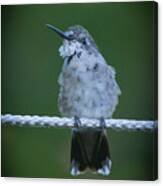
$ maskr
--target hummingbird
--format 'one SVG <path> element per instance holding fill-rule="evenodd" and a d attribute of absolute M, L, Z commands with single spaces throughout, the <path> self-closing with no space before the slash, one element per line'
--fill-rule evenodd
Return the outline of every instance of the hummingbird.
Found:
<path fill-rule="evenodd" d="M 119 97 L 121 93 L 119 86 L 116 81 L 116 74 L 115 70 L 112 66 L 107 64 L 104 58 L 100 52 L 93 38 L 83 26 L 78 25 L 70 26 L 65 32 L 50 24 L 45 25 L 59 35 L 63 42 L 59 50 L 60 55 L 64 61 L 61 72 L 59 76 L 58 82 L 60 86 L 60 89 L 58 97 L 58 106 L 61 114 L 66 117 L 74 117 L 74 126 L 72 130 L 71 151 L 71 167 L 70 171 L 71 175 L 76 176 L 85 172 L 88 168 L 93 172 L 106 176 L 110 174 L 112 165 L 109 147 L 109 142 L 107 136 L 105 120 L 107 118 L 111 118 L 119 101 Z M 90 127 L 83 127 L 80 118 L 95 118 L 99 120 L 99 127 L 94 128 Z"/>

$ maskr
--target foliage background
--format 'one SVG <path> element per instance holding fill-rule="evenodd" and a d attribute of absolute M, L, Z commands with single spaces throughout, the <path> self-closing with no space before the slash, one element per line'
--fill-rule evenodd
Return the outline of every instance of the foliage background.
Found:
<path fill-rule="evenodd" d="M 87 28 L 94 38 L 100 50 L 109 64 L 115 67 L 117 74 L 117 79 L 122 91 L 119 104 L 113 118 L 146 119 L 157 119 L 157 92 L 155 91 L 157 87 L 157 71 L 156 73 L 157 60 L 154 54 L 154 39 L 155 35 L 154 31 L 154 2 L 150 2 L 114 3 L 79 4 L 27 5 L 14 5 L 2 6 L 2 110 L 2 114 L 9 113 L 16 114 L 47 115 L 51 116 L 60 114 L 57 107 L 57 97 L 59 89 L 57 79 L 62 66 L 63 62 L 58 53 L 58 49 L 61 44 L 61 40 L 52 32 L 47 29 L 45 24 L 50 23 L 65 31 L 68 27 L 75 24 L 79 24 Z M 69 172 L 71 133 L 72 132 L 68 129 L 15 127 L 7 126 L 2 128 L 2 176 L 23 177 L 73 178 Z M 113 166 L 111 174 L 107 177 L 103 177 L 89 172 L 77 177 L 81 179 L 85 178 L 100 179 L 120 179 L 153 180 L 157 167 L 157 143 L 154 132 L 133 132 L 108 130 Z"/>

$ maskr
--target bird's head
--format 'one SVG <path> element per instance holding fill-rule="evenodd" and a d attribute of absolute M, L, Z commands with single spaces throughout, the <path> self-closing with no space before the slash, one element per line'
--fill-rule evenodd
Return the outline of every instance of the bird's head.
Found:
<path fill-rule="evenodd" d="M 69 57 L 75 54 L 82 53 L 80 52 L 85 51 L 91 54 L 97 52 L 97 47 L 92 37 L 87 30 L 83 27 L 79 25 L 72 26 L 68 28 L 68 30 L 64 32 L 57 28 L 52 25 L 48 24 L 46 26 L 58 34 L 63 40 L 63 44 L 60 48 L 59 50 L 60 54 L 63 58 Z"/>

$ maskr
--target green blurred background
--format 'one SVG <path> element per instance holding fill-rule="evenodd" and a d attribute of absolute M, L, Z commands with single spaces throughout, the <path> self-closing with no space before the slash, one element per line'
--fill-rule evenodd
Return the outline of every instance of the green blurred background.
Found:
<path fill-rule="evenodd" d="M 10 113 L 15 114 L 47 115 L 51 116 L 60 114 L 57 107 L 57 97 L 59 89 L 57 81 L 63 62 L 58 53 L 58 49 L 61 44 L 60 38 L 54 33 L 46 28 L 45 24 L 50 23 L 64 30 L 68 27 L 75 24 L 79 24 L 87 28 L 94 38 L 100 50 L 109 64 L 115 67 L 117 74 L 117 79 L 122 91 L 119 104 L 113 118 L 119 118 L 140 119 L 150 120 L 157 119 L 157 93 L 153 90 L 157 88 L 157 73 L 156 75 L 157 60 L 153 50 L 154 42 L 154 11 L 153 6 L 157 5 L 152 2 L 138 2 L 136 3 L 108 3 L 86 4 L 31 5 L 24 5 L 2 6 L 2 114 Z M 69 173 L 70 163 L 70 153 L 71 133 L 71 129 L 42 128 L 18 127 L 12 127 L 8 125 L 2 127 L 2 176 L 23 177 L 73 178 Z M 109 136 L 113 166 L 111 174 L 107 177 L 100 176 L 89 172 L 75 178 L 110 179 L 119 179 L 150 180 L 154 179 L 157 167 L 156 155 L 157 147 L 157 143 L 154 132 L 140 132 L 117 131 L 110 129 Z"/>

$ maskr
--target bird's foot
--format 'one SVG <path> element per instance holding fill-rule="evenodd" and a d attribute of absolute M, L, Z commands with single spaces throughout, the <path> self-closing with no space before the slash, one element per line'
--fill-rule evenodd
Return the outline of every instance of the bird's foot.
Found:
<path fill-rule="evenodd" d="M 100 126 L 102 129 L 106 129 L 106 123 L 104 118 L 102 116 L 100 119 Z"/>
<path fill-rule="evenodd" d="M 79 117 L 77 116 L 75 116 L 74 119 L 74 127 L 77 128 L 81 126 L 81 122 Z"/>

